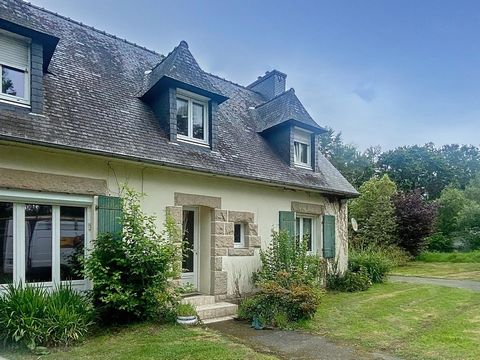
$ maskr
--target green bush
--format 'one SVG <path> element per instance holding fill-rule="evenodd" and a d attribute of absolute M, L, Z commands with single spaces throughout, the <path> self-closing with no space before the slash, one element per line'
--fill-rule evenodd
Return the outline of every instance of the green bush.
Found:
<path fill-rule="evenodd" d="M 320 282 L 324 269 L 323 263 L 318 256 L 308 254 L 305 240 L 299 243 L 286 232 L 272 232 L 272 241 L 268 249 L 261 252 L 262 268 L 254 274 L 254 282 L 259 290 L 254 296 L 243 301 L 239 309 L 239 317 L 246 319 L 257 319 L 262 325 L 267 326 L 287 327 L 289 323 L 309 318 L 314 314 L 319 304 L 323 292 L 320 287 Z"/>
<path fill-rule="evenodd" d="M 139 195 L 135 192 L 126 188 L 122 201 L 123 214 L 121 220 L 123 229 L 122 234 L 101 233 L 94 242 L 94 247 L 90 255 L 85 261 L 85 270 L 87 275 L 94 283 L 93 291 L 95 303 L 101 318 L 104 322 L 125 322 L 157 318 L 160 308 L 162 313 L 168 307 L 168 303 L 174 301 L 174 296 L 169 279 L 175 276 L 176 272 L 175 265 L 178 261 L 178 252 L 173 244 L 178 241 L 178 230 L 171 218 L 167 216 L 164 233 L 157 234 L 155 217 L 146 215 L 141 211 Z M 168 296 L 164 294 L 173 294 Z"/>
<path fill-rule="evenodd" d="M 30 286 L 14 285 L 9 285 L 0 300 L 0 337 L 6 343 L 27 347 L 32 350 L 39 346 L 68 345 L 85 337 L 88 331 L 93 324 L 94 316 L 94 310 L 89 298 L 67 286 L 61 286 L 50 292 L 43 288 Z"/>
<path fill-rule="evenodd" d="M 259 290 L 254 296 L 246 299 L 240 304 L 239 311 L 239 317 L 245 319 L 258 319 L 262 325 L 269 326 L 274 326 L 284 328 L 288 326 L 288 324 L 299 320 L 311 318 L 315 313 L 320 303 L 323 292 L 320 288 L 309 284 L 302 284 L 292 279 L 288 273 L 279 273 L 279 278 L 277 281 L 271 280 L 262 282 L 258 284 Z"/>
<path fill-rule="evenodd" d="M 368 273 L 365 268 L 361 267 L 357 271 L 347 270 L 344 274 L 340 275 L 336 273 L 327 275 L 327 289 L 332 291 L 349 292 L 365 291 L 373 284 Z"/>
<path fill-rule="evenodd" d="M 429 251 L 449 252 L 453 251 L 453 238 L 449 236 L 447 236 L 441 233 L 434 233 L 426 239 L 427 243 L 427 247 Z"/>
<path fill-rule="evenodd" d="M 419 255 L 417 258 L 418 261 L 431 262 L 441 262 L 464 263 L 480 263 L 480 249 L 475 251 L 467 252 L 454 252 L 450 253 L 432 252 L 425 252 Z"/>
<path fill-rule="evenodd" d="M 370 250 L 362 251 L 351 250 L 349 254 L 348 267 L 352 273 L 361 273 L 364 269 L 372 283 L 381 283 L 385 281 L 388 273 L 392 267 L 392 261 L 381 251 Z"/>

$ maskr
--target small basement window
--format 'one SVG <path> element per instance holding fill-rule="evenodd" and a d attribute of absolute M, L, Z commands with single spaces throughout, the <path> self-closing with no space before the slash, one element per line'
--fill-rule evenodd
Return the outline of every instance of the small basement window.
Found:
<path fill-rule="evenodd" d="M 312 168 L 311 161 L 311 145 L 312 139 L 311 132 L 302 129 L 296 128 L 294 130 L 294 162 L 295 166 Z"/>
<path fill-rule="evenodd" d="M 235 223 L 234 226 L 234 247 L 238 248 L 242 248 L 245 247 L 244 234 L 244 224 L 242 223 Z"/>
<path fill-rule="evenodd" d="M 177 110 L 177 139 L 206 144 L 208 144 L 208 99 L 192 93 L 177 89 L 177 96 L 176 100 Z"/>
<path fill-rule="evenodd" d="M 26 38 L 4 31 L 0 30 L 0 73 L 1 83 L 0 100 L 10 101 L 16 103 L 29 104 L 30 100 L 30 40 Z"/>

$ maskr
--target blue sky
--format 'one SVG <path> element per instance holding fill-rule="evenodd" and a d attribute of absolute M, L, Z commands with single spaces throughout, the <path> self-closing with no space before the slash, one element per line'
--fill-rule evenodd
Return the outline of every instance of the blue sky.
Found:
<path fill-rule="evenodd" d="M 293 88 L 317 123 L 342 131 L 345 142 L 356 144 L 363 149 L 371 145 L 381 145 L 384 150 L 408 144 L 421 144 L 431 141 L 438 145 L 449 143 L 463 143 L 479 145 L 480 113 L 480 1 L 421 0 L 381 1 L 338 0 L 332 1 L 226 1 L 82 0 L 31 0 L 35 4 L 160 52 L 166 54 L 183 39 L 189 43 L 190 49 L 203 69 L 244 85 L 248 84 L 266 71 L 275 68 L 288 74 L 287 86 Z"/>

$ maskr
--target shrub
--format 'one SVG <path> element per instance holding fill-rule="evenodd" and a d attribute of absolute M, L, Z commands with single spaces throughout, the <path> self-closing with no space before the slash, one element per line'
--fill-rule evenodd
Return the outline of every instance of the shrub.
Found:
<path fill-rule="evenodd" d="M 336 273 L 327 275 L 327 288 L 328 290 L 344 292 L 351 292 L 364 291 L 368 289 L 372 284 L 370 277 L 365 268 L 361 267 L 356 271 L 348 270 L 341 274 Z"/>
<path fill-rule="evenodd" d="M 430 251 L 449 252 L 453 251 L 453 238 L 449 236 L 444 235 L 441 233 L 434 233 L 426 239 L 427 247 L 428 250 Z"/>
<path fill-rule="evenodd" d="M 61 286 L 50 292 L 43 288 L 30 286 L 14 285 L 9 285 L 0 300 L 0 336 L 4 342 L 27 347 L 32 350 L 39 346 L 62 345 L 68 345 L 85 337 L 89 329 L 93 325 L 94 311 L 90 299 L 74 290 L 69 286 Z"/>
<path fill-rule="evenodd" d="M 393 202 L 395 206 L 395 214 L 397 221 L 397 231 L 398 245 L 414 256 L 418 255 L 426 246 L 426 238 L 433 232 L 433 228 L 437 207 L 435 203 L 426 201 L 418 192 L 411 192 L 409 193 L 400 193 L 394 198 Z"/>
<path fill-rule="evenodd" d="M 158 234 L 156 228 L 155 217 L 145 215 L 140 208 L 139 194 L 131 190 L 125 188 L 122 204 L 123 214 L 121 220 L 123 228 L 122 234 L 101 233 L 94 242 L 94 247 L 90 255 L 85 261 L 85 270 L 87 275 L 94 283 L 94 300 L 102 320 L 106 322 L 125 322 L 149 319 L 157 317 L 159 308 L 165 309 L 165 303 L 173 301 L 173 296 L 162 296 L 171 293 L 169 278 L 174 277 L 178 254 L 173 244 L 178 241 L 176 228 L 172 219 L 167 215 L 164 233 Z"/>
<path fill-rule="evenodd" d="M 284 278 L 279 282 L 271 280 L 262 282 L 258 285 L 260 290 L 253 296 L 242 301 L 239 308 L 239 317 L 245 319 L 258 319 L 262 325 L 282 327 L 287 327 L 289 323 L 304 319 L 311 318 L 315 313 L 320 303 L 323 292 L 320 288 L 307 284 L 303 284 L 286 280 L 289 275 L 285 273 L 280 275 Z M 283 281 L 289 282 L 288 287 Z"/>
<path fill-rule="evenodd" d="M 239 316 L 246 319 L 256 319 L 263 325 L 285 327 L 291 322 L 309 318 L 314 314 L 319 304 L 323 292 L 320 288 L 320 282 L 323 271 L 323 264 L 320 257 L 308 254 L 305 240 L 299 243 L 286 232 L 272 232 L 272 241 L 268 249 L 261 252 L 262 268 L 254 274 L 254 282 L 259 290 L 254 296 L 243 301 L 239 310 Z"/>
<path fill-rule="evenodd" d="M 374 251 L 376 250 L 371 250 L 361 251 L 351 250 L 349 254 L 348 267 L 352 273 L 361 273 L 364 271 L 370 279 L 372 283 L 381 283 L 385 281 L 388 273 L 391 269 L 393 264 L 389 257 L 388 257 L 381 251 Z"/>
<path fill-rule="evenodd" d="M 437 217 L 435 222 L 436 230 L 443 235 L 448 236 L 459 230 L 459 225 L 458 223 L 460 211 L 465 207 L 468 202 L 463 191 L 452 187 L 446 187 L 441 193 L 441 195 L 438 201 L 438 208 Z M 441 249 L 435 249 L 441 251 Z"/>

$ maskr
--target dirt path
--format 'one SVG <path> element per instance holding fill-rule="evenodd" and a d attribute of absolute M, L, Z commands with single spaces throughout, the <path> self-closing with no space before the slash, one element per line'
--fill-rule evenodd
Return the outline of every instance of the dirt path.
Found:
<path fill-rule="evenodd" d="M 209 328 L 216 330 L 230 337 L 234 338 L 258 351 L 271 354 L 279 357 L 283 359 L 302 359 L 309 360 L 313 359 L 326 360 L 372 360 L 376 359 L 389 360 L 398 360 L 397 358 L 377 353 L 373 354 L 363 353 L 351 347 L 338 344 L 332 342 L 323 337 L 298 331 L 260 330 L 255 330 L 250 327 L 248 323 L 232 320 L 228 321 L 208 324 Z"/>
<path fill-rule="evenodd" d="M 456 288 L 466 289 L 480 292 L 480 281 L 469 280 L 465 280 L 445 279 L 425 277 L 407 276 L 401 276 L 393 275 L 389 276 L 389 280 L 393 282 L 403 282 L 419 284 L 437 285 Z"/>

